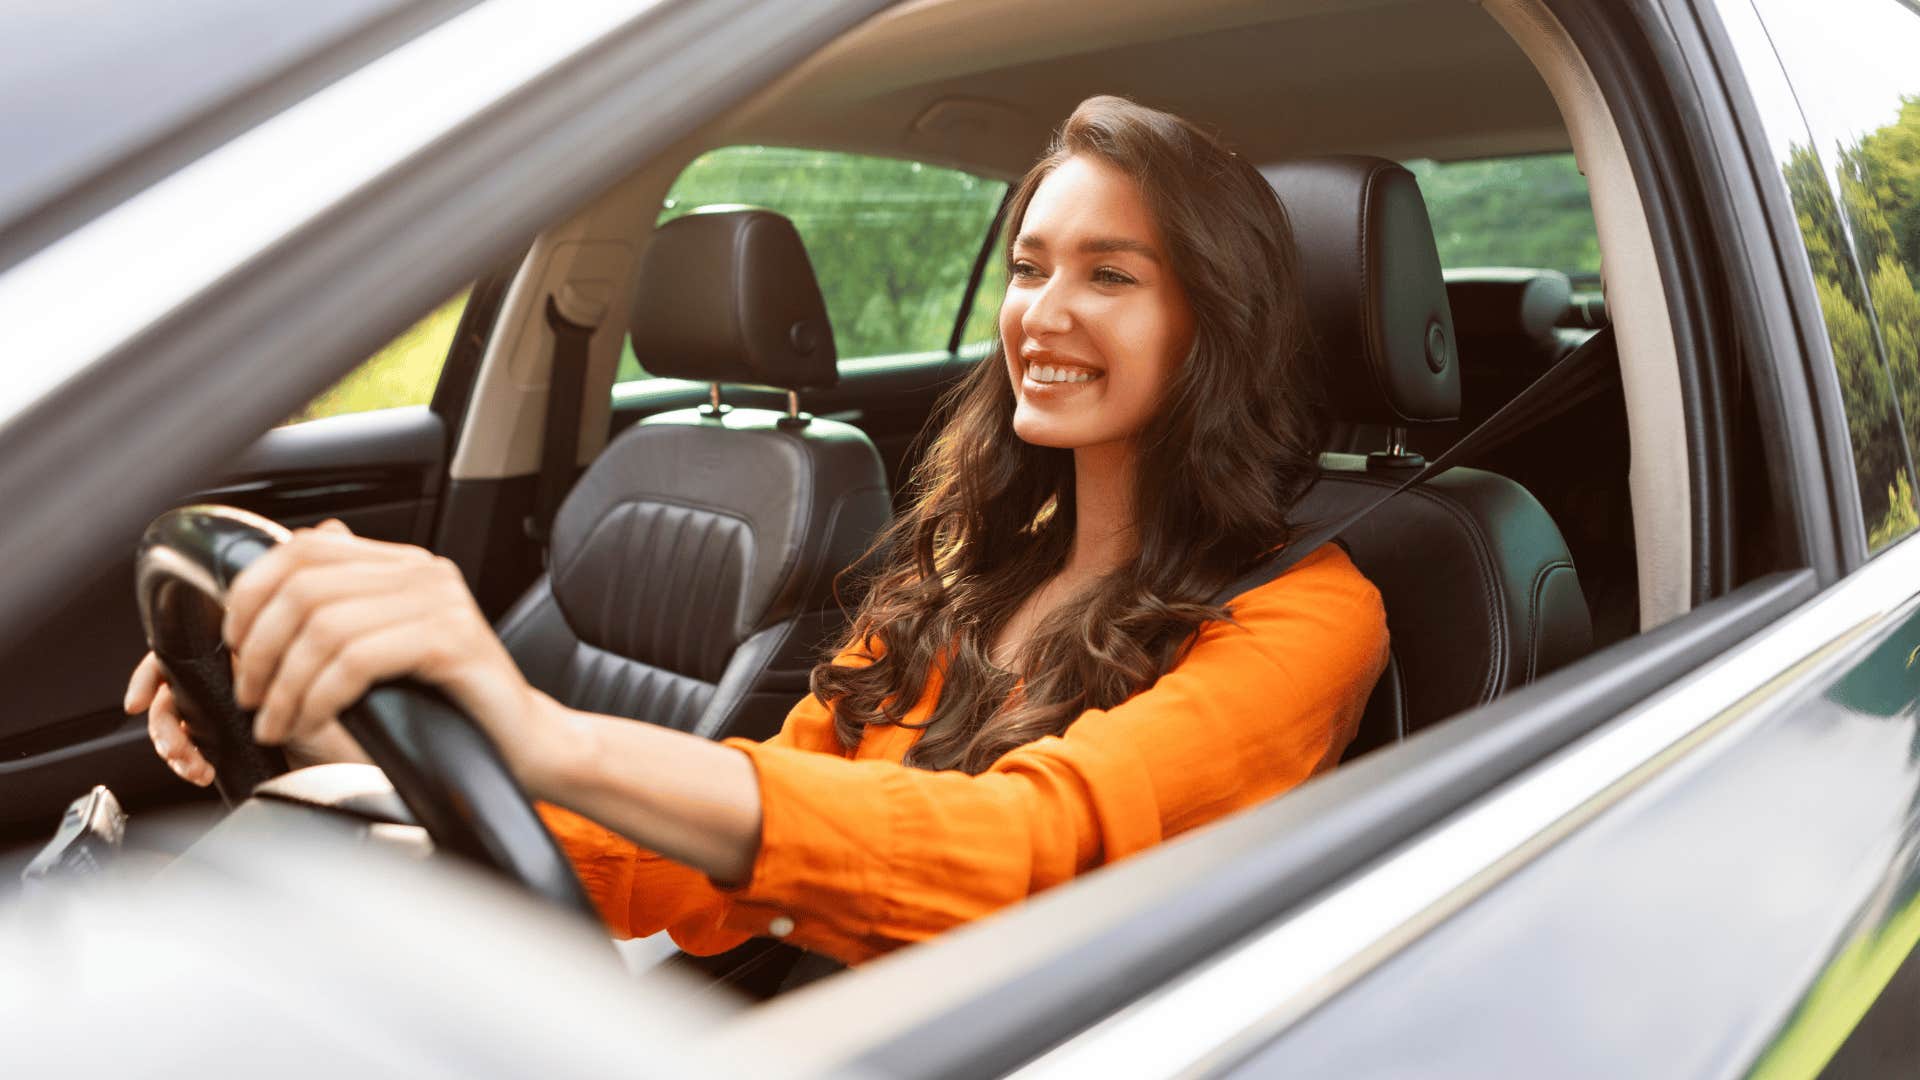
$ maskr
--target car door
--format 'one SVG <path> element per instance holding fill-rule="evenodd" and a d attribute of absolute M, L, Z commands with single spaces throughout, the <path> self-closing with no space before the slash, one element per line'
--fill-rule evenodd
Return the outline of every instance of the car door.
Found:
<path fill-rule="evenodd" d="M 358 535 L 428 546 L 433 533 L 453 427 L 507 281 L 505 273 L 489 277 L 445 301 L 235 458 L 212 484 L 179 497 L 175 505 L 212 502 L 248 509 L 295 528 L 337 517 Z M 105 783 L 131 806 L 201 795 L 165 770 L 146 745 L 144 714 L 128 717 L 120 707 L 125 675 L 146 649 L 133 591 L 133 537 L 128 537 L 126 556 L 95 576 L 19 647 L 0 654 L 0 680 L 19 691 L 0 721 L 0 787 L 9 793 L 0 810 L 0 830 L 42 827 L 66 802 L 96 783 Z"/>

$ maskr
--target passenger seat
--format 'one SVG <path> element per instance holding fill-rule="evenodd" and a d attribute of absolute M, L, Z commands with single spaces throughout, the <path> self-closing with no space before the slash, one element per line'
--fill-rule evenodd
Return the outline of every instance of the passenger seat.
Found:
<path fill-rule="evenodd" d="M 1457 467 L 1381 505 L 1338 538 L 1383 596 L 1391 638 L 1389 667 L 1378 683 L 1348 757 L 1363 753 L 1500 695 L 1584 654 L 1592 641 L 1589 612 L 1572 559 L 1552 518 L 1526 489 L 1503 475 Z M 1316 353 L 1337 421 L 1384 433 L 1371 453 L 1323 454 L 1322 473 L 1295 513 L 1299 526 L 1337 519 L 1403 482 L 1422 462 L 1403 452 L 1412 429 L 1459 420 L 1461 399 L 1456 331 L 1425 206 L 1411 173 L 1379 157 L 1344 156 L 1297 160 L 1264 170 L 1292 217 Z"/>
<path fill-rule="evenodd" d="M 660 228 L 642 255 L 629 325 L 635 351 L 649 373 L 712 384 L 716 403 L 724 384 L 751 384 L 789 390 L 789 411 L 705 406 L 650 417 L 621 433 L 590 466 L 560 506 L 553 526 L 549 570 L 500 621 L 499 634 L 532 684 L 570 706 L 639 719 L 713 738 L 770 736 L 808 688 L 808 671 L 846 627 L 832 590 L 835 575 L 862 554 L 891 511 L 882 462 L 866 434 L 851 426 L 798 412 L 797 393 L 837 381 L 834 335 L 810 262 L 792 222 L 768 210 L 738 208 L 685 215 Z"/>

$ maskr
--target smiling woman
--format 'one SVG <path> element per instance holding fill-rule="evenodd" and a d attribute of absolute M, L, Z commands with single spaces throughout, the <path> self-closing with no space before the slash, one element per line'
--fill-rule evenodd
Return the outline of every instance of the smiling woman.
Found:
<path fill-rule="evenodd" d="M 1260 174 L 1195 125 L 1118 98 L 1085 101 L 1010 203 L 1009 292 L 1000 317 L 1006 363 L 980 363 L 957 389 L 952 417 L 915 479 L 914 506 L 877 545 L 879 572 L 837 657 L 812 669 L 811 689 L 769 741 L 705 738 L 573 707 L 533 688 L 488 627 L 450 564 L 416 548 L 307 529 L 242 572 L 228 595 L 225 634 L 236 658 L 235 701 L 256 711 L 254 737 L 303 761 L 358 757 L 335 716 L 378 682 L 409 676 L 437 687 L 492 735 L 530 793 L 553 804 L 546 818 L 615 933 L 642 936 L 666 927 L 689 952 L 718 953 L 766 933 L 851 963 L 921 940 L 1291 788 L 1338 763 L 1387 658 L 1381 596 L 1336 545 L 1317 548 L 1285 573 L 1222 604 L 1215 595 L 1291 535 L 1290 513 L 1312 470 L 1320 425 L 1310 407 L 1291 229 L 1277 198 Z M 125 707 L 149 712 L 154 744 L 182 776 L 204 784 L 212 774 L 187 738 L 152 659 L 137 670 Z"/>

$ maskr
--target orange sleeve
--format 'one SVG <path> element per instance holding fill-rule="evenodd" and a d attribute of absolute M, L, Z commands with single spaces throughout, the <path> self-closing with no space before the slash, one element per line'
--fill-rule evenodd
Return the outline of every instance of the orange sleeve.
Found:
<path fill-rule="evenodd" d="M 733 899 L 720 924 L 741 933 L 765 933 L 784 915 L 789 942 L 853 963 L 978 918 L 1103 863 L 1116 861 L 1172 836 L 1277 794 L 1338 763 L 1386 660 L 1386 618 L 1378 593 L 1337 547 L 1327 546 L 1278 579 L 1234 601 L 1235 621 L 1204 624 L 1184 659 L 1151 687 L 1113 709 L 1085 712 L 1060 736 L 1043 738 L 1006 754 L 984 773 L 930 772 L 880 760 L 854 760 L 729 739 L 756 764 L 763 804 L 762 844 L 749 882 L 723 893 Z"/>
<path fill-rule="evenodd" d="M 665 929 L 682 949 L 700 955 L 711 955 L 742 944 L 751 934 L 722 928 L 732 899 L 714 888 L 709 878 L 702 872 L 641 847 L 594 821 L 544 801 L 535 808 L 566 854 L 614 938 L 643 937 Z M 761 745 L 795 752 L 842 755 L 831 711 L 810 693 L 789 712 L 780 730 Z M 863 657 L 849 649 L 836 658 L 836 662 L 858 663 Z"/>

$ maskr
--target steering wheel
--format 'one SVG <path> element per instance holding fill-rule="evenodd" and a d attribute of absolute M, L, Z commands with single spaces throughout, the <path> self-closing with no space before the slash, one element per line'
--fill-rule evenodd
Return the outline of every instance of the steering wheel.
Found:
<path fill-rule="evenodd" d="M 506 876 L 544 899 L 591 918 L 596 914 L 575 872 L 485 732 L 435 689 L 409 679 L 378 686 L 340 715 L 340 722 L 388 777 L 396 793 L 441 850 L 451 852 Z M 291 535 L 283 526 L 254 513 L 218 505 L 194 505 L 170 511 L 153 520 L 139 544 L 135 587 L 148 641 L 166 674 L 190 735 L 215 769 L 217 789 L 229 806 L 246 797 L 259 783 L 288 769 L 280 750 L 257 745 L 251 737 L 253 713 L 238 706 L 233 693 L 230 655 L 221 635 L 227 590 L 240 571 Z"/>

